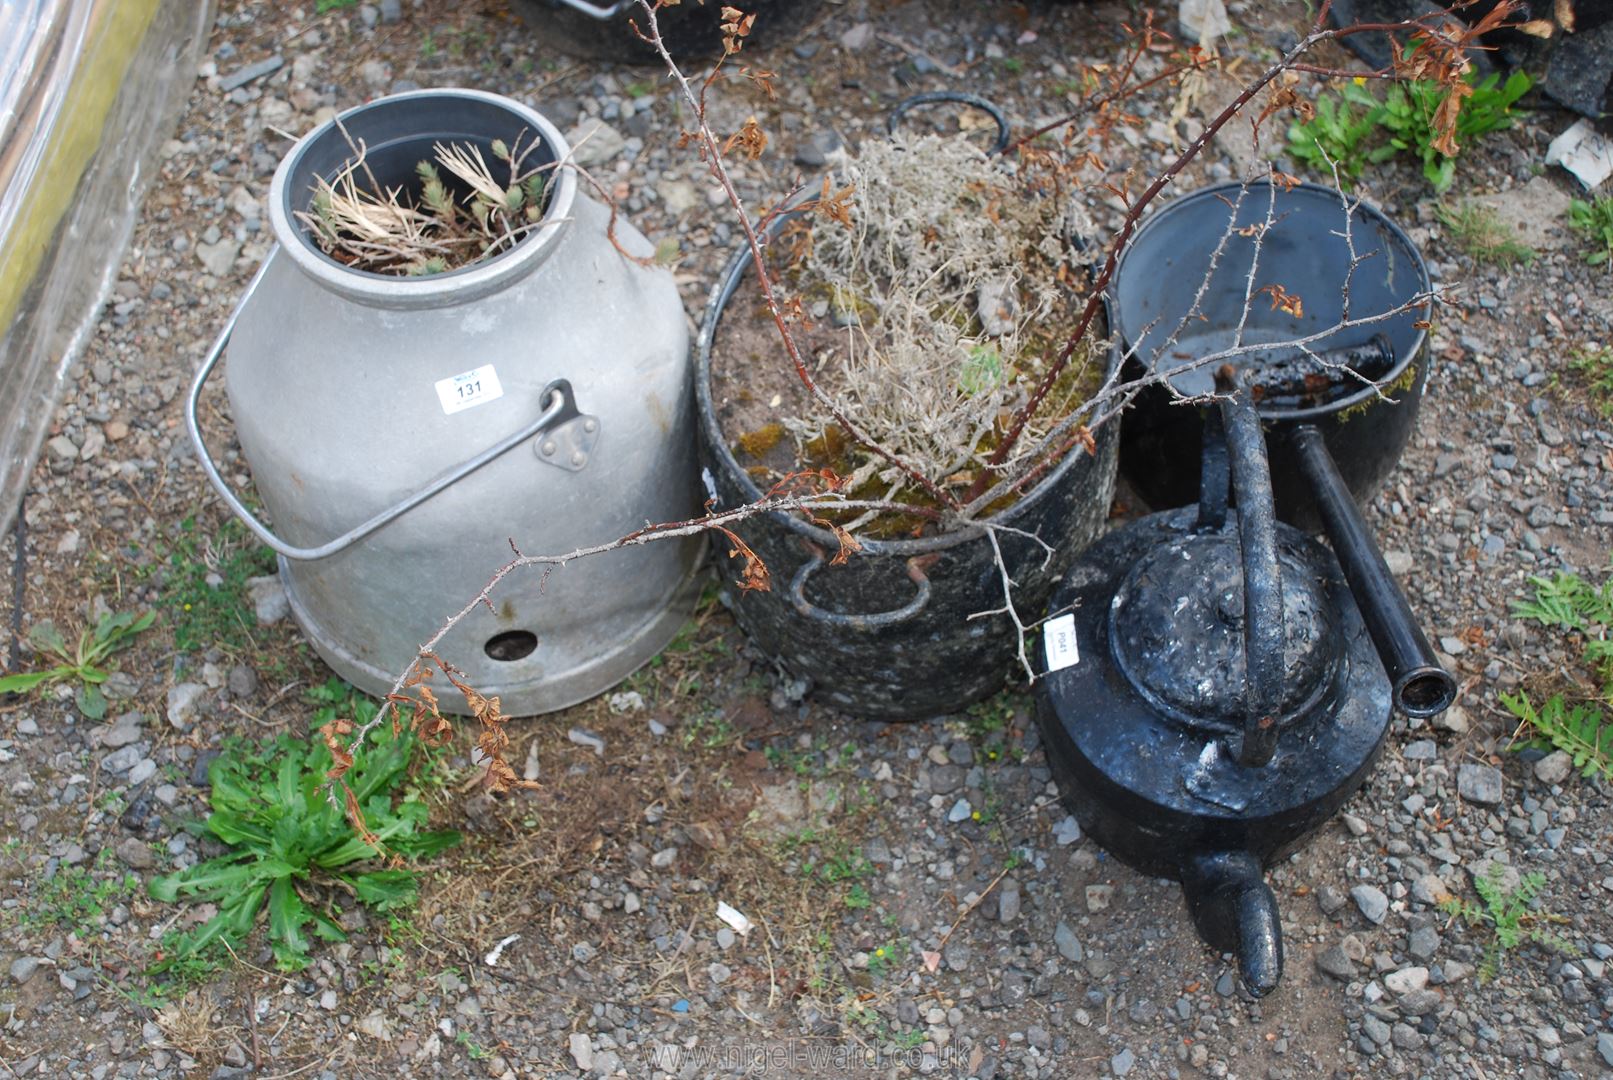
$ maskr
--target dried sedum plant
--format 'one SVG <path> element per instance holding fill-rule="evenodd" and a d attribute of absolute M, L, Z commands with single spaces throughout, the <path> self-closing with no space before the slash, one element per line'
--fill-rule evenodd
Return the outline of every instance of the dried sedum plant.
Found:
<path fill-rule="evenodd" d="M 828 361 L 839 369 L 824 381 L 844 415 L 856 416 L 875 439 L 939 484 L 982 466 L 1015 409 L 1021 407 L 1062 344 L 1047 329 L 1057 315 L 1068 321 L 1072 301 L 1084 287 L 1077 239 L 1088 224 L 1081 206 L 1067 196 L 1027 194 L 1028 176 L 1002 158 L 990 157 L 961 138 L 899 136 L 889 141 L 871 141 L 838 179 L 850 190 L 843 215 L 815 215 L 808 235 L 796 234 L 800 285 L 805 301 L 844 329 L 844 346 Z M 1091 384 L 1079 377 L 1068 380 L 1040 414 L 1052 423 L 1066 415 Z M 825 408 L 792 423 L 793 433 L 802 444 L 820 438 L 835 423 Z M 888 465 L 877 475 L 898 489 L 907 479 Z M 851 485 L 854 490 L 883 464 L 869 460 Z"/>
<path fill-rule="evenodd" d="M 523 132 L 512 147 L 497 139 L 490 146 L 499 176 L 476 145 L 435 143 L 434 158 L 416 165 L 417 190 L 380 185 L 366 163 L 365 148 L 349 139 L 355 155 L 331 182 L 319 178 L 309 210 L 295 213 L 324 253 L 354 269 L 397 276 L 417 276 L 449 272 L 505 252 L 541 224 L 548 199 L 547 181 L 552 162 L 528 169 L 525 161 L 539 144 L 535 138 L 522 147 Z"/>

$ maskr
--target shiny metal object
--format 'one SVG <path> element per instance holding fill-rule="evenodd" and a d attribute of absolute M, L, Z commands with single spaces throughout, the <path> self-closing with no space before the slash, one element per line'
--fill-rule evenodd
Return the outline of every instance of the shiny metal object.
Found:
<path fill-rule="evenodd" d="M 231 508 L 277 553 L 295 617 L 335 671 L 369 692 L 383 693 L 451 614 L 463 608 L 515 553 L 556 554 L 608 542 L 653 522 L 685 519 L 698 511 L 686 320 L 671 276 L 624 259 L 607 236 L 608 211 L 581 194 L 569 167 L 556 168 L 543 226 L 508 253 L 452 273 L 402 279 L 352 271 L 309 244 L 292 213 L 309 200 L 309 183 L 351 153 L 333 122 L 304 137 L 281 164 L 270 191 L 270 222 L 278 244 L 204 362 L 187 401 L 187 418 L 204 470 Z M 692 601 L 702 543 L 684 538 L 617 551 L 552 568 L 517 570 L 445 637 L 437 652 L 513 716 L 559 709 L 607 689 L 658 652 L 682 624 Z M 373 147 L 404 145 L 392 156 L 407 171 L 438 141 L 490 142 L 522 131 L 543 141 L 539 156 L 563 163 L 569 147 L 549 121 L 514 101 L 474 91 L 434 89 L 382 99 L 342 116 L 348 135 Z M 202 389 L 220 355 L 239 442 L 273 529 L 256 519 L 210 460 L 195 416 Z M 651 244 L 620 220 L 616 239 L 633 254 L 650 254 Z M 444 706 L 464 710 L 452 693 L 442 693 Z"/>

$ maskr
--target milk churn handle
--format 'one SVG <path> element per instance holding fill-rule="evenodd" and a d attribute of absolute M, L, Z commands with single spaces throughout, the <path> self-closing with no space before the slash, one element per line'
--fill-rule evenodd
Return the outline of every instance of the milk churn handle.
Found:
<path fill-rule="evenodd" d="M 565 5 L 590 17 L 603 21 L 614 17 L 633 6 L 633 0 L 621 0 L 603 7 L 588 0 L 559 0 Z"/>
<path fill-rule="evenodd" d="M 845 629 L 862 630 L 893 625 L 914 617 L 927 606 L 931 592 L 931 582 L 921 566 L 913 558 L 907 561 L 908 577 L 916 584 L 917 590 L 913 598 L 901 607 L 873 614 L 849 614 L 830 611 L 816 605 L 806 598 L 804 590 L 808 579 L 824 565 L 824 554 L 813 545 L 813 551 L 808 560 L 800 566 L 793 576 L 789 586 L 789 593 L 792 604 L 801 615 Z"/>
<path fill-rule="evenodd" d="M 898 103 L 892 110 L 887 119 L 887 133 L 894 135 L 903 116 L 914 108 L 926 105 L 948 103 L 963 104 L 986 113 L 997 125 L 998 135 L 988 152 L 991 156 L 999 154 L 1007 147 L 1010 136 L 1009 122 L 1003 110 L 993 102 L 979 95 L 958 91 L 937 91 L 915 94 Z"/>
<path fill-rule="evenodd" d="M 1283 689 L 1285 632 L 1281 569 L 1276 550 L 1276 518 L 1263 429 L 1246 389 L 1234 381 L 1217 376 L 1218 388 L 1225 394 L 1220 404 L 1233 490 L 1236 495 L 1244 589 L 1244 623 L 1246 686 L 1245 723 L 1236 759 L 1246 767 L 1262 767 L 1273 758 L 1277 739 L 1280 702 Z"/>
<path fill-rule="evenodd" d="M 207 380 L 223 354 L 242 310 L 261 282 L 279 249 L 277 245 L 272 249 L 242 295 L 213 344 L 193 380 L 185 404 L 185 421 L 200 463 L 211 484 L 233 513 L 262 541 L 279 554 L 296 561 L 311 561 L 325 558 L 344 550 L 547 428 L 580 416 L 568 381 L 552 381 L 543 392 L 544 407 L 539 417 L 527 426 L 444 473 L 410 495 L 333 540 L 315 547 L 299 547 L 284 541 L 256 518 L 227 484 L 205 446 L 198 420 L 199 401 Z"/>

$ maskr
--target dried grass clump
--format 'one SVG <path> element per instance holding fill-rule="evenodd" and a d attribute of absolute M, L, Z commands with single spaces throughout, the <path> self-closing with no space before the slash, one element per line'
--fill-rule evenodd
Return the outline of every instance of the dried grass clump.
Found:
<path fill-rule="evenodd" d="M 845 170 L 844 182 L 852 187 L 850 228 L 820 217 L 814 224 L 799 267 L 808 302 L 845 327 L 845 346 L 832 360 L 838 377 L 822 380 L 846 415 L 856 417 L 873 438 L 939 483 L 983 466 L 1013 411 L 1023 404 L 1062 343 L 1057 323 L 1086 279 L 1077 269 L 1075 240 L 1088 223 L 1075 200 L 1041 193 L 1034 178 L 958 139 L 930 135 L 870 143 Z M 1008 463 L 1037 449 L 1041 434 L 1071 410 L 1091 387 L 1085 378 L 1071 377 L 1037 414 L 1041 430 L 1029 430 Z M 792 425 L 799 441 L 821 439 L 832 420 L 815 414 Z M 903 481 L 896 469 L 877 473 L 895 492 Z M 862 465 L 863 481 L 875 474 L 877 465 Z"/>
<path fill-rule="evenodd" d="M 295 213 L 324 253 L 354 269 L 397 276 L 417 276 L 449 272 L 504 253 L 541 224 L 548 200 L 548 175 L 554 163 L 528 168 L 525 161 L 539 144 L 535 138 L 522 147 L 523 132 L 512 147 L 497 139 L 490 146 L 501 180 L 476 145 L 435 143 L 433 159 L 417 163 L 418 191 L 381 185 L 367 165 L 364 145 L 348 140 L 355 154 L 331 183 L 321 177 L 316 184 L 310 210 Z"/>

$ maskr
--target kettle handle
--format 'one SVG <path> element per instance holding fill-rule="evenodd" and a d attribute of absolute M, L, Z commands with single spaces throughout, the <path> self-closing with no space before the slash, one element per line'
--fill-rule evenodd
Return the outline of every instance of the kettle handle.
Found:
<path fill-rule="evenodd" d="M 1236 760 L 1245 767 L 1263 767 L 1275 754 L 1284 670 L 1285 629 L 1281 569 L 1276 550 L 1276 517 L 1264 433 L 1249 394 L 1227 370 L 1217 374 L 1217 388 L 1224 394 L 1219 403 L 1219 423 L 1205 424 L 1206 475 L 1212 462 L 1226 461 L 1226 472 L 1236 496 L 1244 592 L 1244 641 L 1246 676 L 1245 720 Z M 1200 527 L 1216 527 L 1224 520 L 1226 509 L 1225 483 L 1205 486 L 1216 495 L 1200 502 Z"/>
<path fill-rule="evenodd" d="M 285 541 L 260 521 L 229 486 L 207 449 L 198 420 L 199 402 L 207 381 L 224 352 L 241 312 L 264 278 L 280 249 L 277 244 L 270 252 L 243 293 L 195 375 L 185 401 L 185 422 L 200 464 L 209 481 L 226 505 L 261 541 L 282 556 L 295 561 L 311 561 L 326 558 L 340 552 L 546 429 L 580 418 L 569 381 L 555 380 L 546 386 L 540 399 L 545 403 L 539 416 L 519 431 L 490 446 L 436 478 L 429 483 L 336 538 L 314 547 L 300 547 Z"/>

